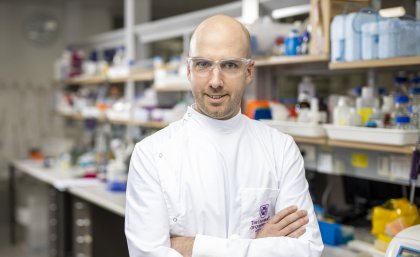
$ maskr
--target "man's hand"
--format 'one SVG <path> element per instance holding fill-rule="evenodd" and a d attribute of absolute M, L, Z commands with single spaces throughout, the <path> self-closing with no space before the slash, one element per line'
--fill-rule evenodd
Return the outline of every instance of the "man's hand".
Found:
<path fill-rule="evenodd" d="M 171 248 L 175 250 L 180 253 L 183 257 L 191 257 L 192 255 L 192 251 L 194 243 L 195 237 L 184 237 L 178 236 L 180 237 L 171 237 Z"/>
<path fill-rule="evenodd" d="M 306 210 L 298 210 L 296 206 L 290 206 L 280 211 L 263 226 L 260 231 L 257 231 L 256 238 L 288 236 L 288 237 L 297 238 L 305 233 L 305 226 L 309 221 Z"/>

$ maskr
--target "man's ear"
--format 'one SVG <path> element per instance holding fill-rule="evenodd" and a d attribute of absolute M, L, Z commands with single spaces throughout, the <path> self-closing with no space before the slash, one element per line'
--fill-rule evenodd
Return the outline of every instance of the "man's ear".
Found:
<path fill-rule="evenodd" d="M 255 61 L 251 60 L 251 63 L 247 66 L 246 75 L 246 84 L 247 84 L 251 83 L 254 76 L 255 68 Z"/>

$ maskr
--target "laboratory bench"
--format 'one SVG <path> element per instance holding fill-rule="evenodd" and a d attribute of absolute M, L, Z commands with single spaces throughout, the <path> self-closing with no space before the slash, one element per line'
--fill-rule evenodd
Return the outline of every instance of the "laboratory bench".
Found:
<path fill-rule="evenodd" d="M 128 252 L 124 229 L 125 194 L 107 191 L 105 184 L 97 179 L 74 178 L 77 170 L 54 167 L 46 168 L 42 161 L 22 160 L 16 160 L 10 163 L 9 170 L 10 238 L 11 244 L 17 244 L 17 176 L 28 176 L 45 184 L 48 188 L 47 202 L 48 216 L 48 257 L 67 257 L 74 256 L 95 257 L 128 256 Z"/>
<path fill-rule="evenodd" d="M 23 174 L 27 175 L 46 184 L 49 188 L 48 204 L 49 232 L 49 256 L 67 257 L 72 256 L 96 257 L 129 256 L 124 231 L 125 199 L 125 193 L 108 191 L 106 184 L 94 179 L 86 179 L 74 178 L 75 169 L 45 168 L 41 161 L 17 160 L 11 163 L 9 176 L 11 213 L 10 218 L 10 231 L 12 244 L 16 243 L 16 176 Z M 374 257 L 381 257 L 385 255 L 373 249 L 372 244 L 366 242 L 373 241 L 369 238 L 369 232 L 365 229 L 356 229 L 356 241 L 348 246 L 342 246 L 336 247 L 326 246 L 322 257 L 354 257 L 363 256 L 355 252 L 365 249 Z"/>

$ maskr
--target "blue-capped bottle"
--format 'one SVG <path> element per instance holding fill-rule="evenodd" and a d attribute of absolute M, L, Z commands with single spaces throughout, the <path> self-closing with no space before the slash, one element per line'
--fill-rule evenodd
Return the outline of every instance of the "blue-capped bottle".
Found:
<path fill-rule="evenodd" d="M 408 106 L 409 100 L 408 96 L 404 95 L 398 95 L 394 97 L 395 102 L 394 123 L 394 128 L 399 129 L 409 129 L 411 128 L 410 119 L 410 115 L 408 111 Z"/>
<path fill-rule="evenodd" d="M 420 87 L 412 87 L 410 90 L 410 103 L 408 108 L 410 116 L 410 120 L 413 128 L 418 129 L 420 128 Z"/>
<path fill-rule="evenodd" d="M 405 76 L 401 76 L 399 75 L 394 78 L 394 89 L 392 93 L 394 97 L 404 95 L 404 96 L 408 96 L 408 92 L 407 85 L 408 80 Z"/>

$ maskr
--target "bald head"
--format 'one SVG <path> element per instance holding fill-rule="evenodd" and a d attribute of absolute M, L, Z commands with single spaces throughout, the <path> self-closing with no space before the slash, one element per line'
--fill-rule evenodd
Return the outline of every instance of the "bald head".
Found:
<path fill-rule="evenodd" d="M 245 26 L 232 17 L 221 15 L 216 15 L 205 20 L 199 24 L 193 33 L 190 43 L 189 56 L 197 56 L 199 47 L 206 47 L 206 45 L 216 44 L 220 45 L 220 49 L 224 47 L 233 48 L 241 53 L 241 56 L 230 56 L 233 57 L 242 57 L 249 58 L 251 57 L 250 40 L 250 36 L 249 32 Z"/>

